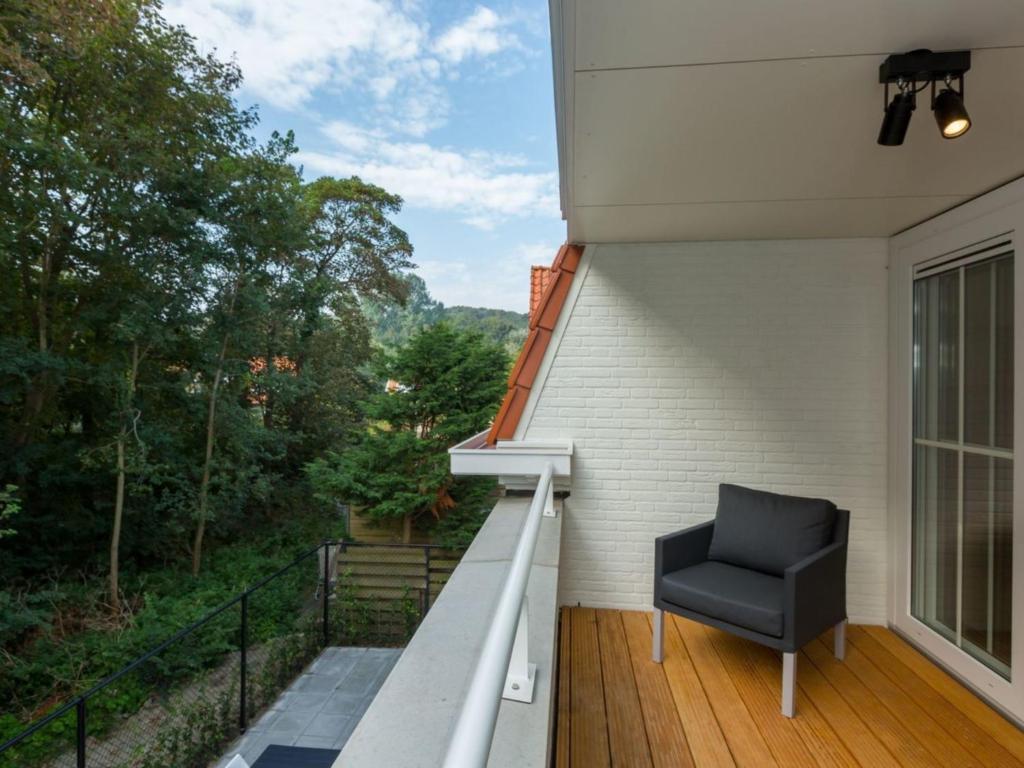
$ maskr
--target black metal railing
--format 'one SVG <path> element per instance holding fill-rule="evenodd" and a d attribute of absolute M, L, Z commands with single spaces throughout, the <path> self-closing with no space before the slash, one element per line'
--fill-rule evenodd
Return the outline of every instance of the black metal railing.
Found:
<path fill-rule="evenodd" d="M 35 765 L 57 768 L 155 768 L 159 766 L 202 766 L 219 756 L 231 739 L 246 730 L 251 719 L 264 708 L 328 645 L 402 646 L 410 639 L 457 564 L 462 552 L 429 545 L 385 545 L 343 541 L 325 541 L 177 632 L 135 660 L 49 712 L 0 746 L 0 768 Z"/>

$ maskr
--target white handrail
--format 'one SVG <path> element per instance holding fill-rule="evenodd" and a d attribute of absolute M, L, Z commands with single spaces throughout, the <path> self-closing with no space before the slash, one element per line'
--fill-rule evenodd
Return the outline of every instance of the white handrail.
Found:
<path fill-rule="evenodd" d="M 554 467 L 549 461 L 541 475 L 511 563 L 510 569 L 501 593 L 463 704 L 449 743 L 444 763 L 445 768 L 483 768 L 487 763 L 520 615 L 543 515 L 551 495 Z"/>

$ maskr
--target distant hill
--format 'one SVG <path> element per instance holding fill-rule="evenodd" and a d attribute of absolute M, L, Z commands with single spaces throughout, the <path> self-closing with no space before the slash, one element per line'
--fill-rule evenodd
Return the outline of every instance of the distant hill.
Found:
<path fill-rule="evenodd" d="M 443 303 L 433 298 L 422 279 L 413 273 L 405 277 L 409 287 L 409 298 L 405 307 L 367 302 L 364 306 L 364 312 L 369 320 L 374 341 L 386 349 L 391 349 L 402 344 L 418 329 L 444 320 L 454 327 L 465 330 L 475 330 L 504 347 L 513 358 L 520 350 L 528 332 L 528 314 L 505 310 L 462 306 L 445 307 Z"/>

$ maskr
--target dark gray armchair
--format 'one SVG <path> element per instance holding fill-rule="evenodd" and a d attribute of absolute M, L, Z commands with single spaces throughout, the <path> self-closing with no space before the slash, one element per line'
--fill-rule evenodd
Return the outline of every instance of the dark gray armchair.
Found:
<path fill-rule="evenodd" d="M 844 658 L 846 619 L 845 581 L 849 512 L 825 500 L 787 496 L 725 484 L 720 487 L 716 520 L 655 539 L 653 659 L 662 662 L 664 610 L 780 650 L 783 654 L 782 714 L 792 718 L 795 710 L 796 651 L 830 627 L 835 627 L 835 657 Z"/>

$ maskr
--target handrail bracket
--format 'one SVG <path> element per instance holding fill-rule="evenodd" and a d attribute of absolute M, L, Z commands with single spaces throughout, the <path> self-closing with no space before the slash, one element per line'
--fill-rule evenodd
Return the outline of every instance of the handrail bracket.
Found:
<path fill-rule="evenodd" d="M 543 514 L 544 517 L 557 517 L 557 512 L 554 503 L 554 481 L 552 480 L 547 483 L 547 488 L 545 498 L 545 504 Z"/>
<path fill-rule="evenodd" d="M 529 662 L 528 645 L 528 598 L 524 595 L 504 688 L 502 698 L 527 703 L 532 703 L 536 673 L 536 664 Z"/>

